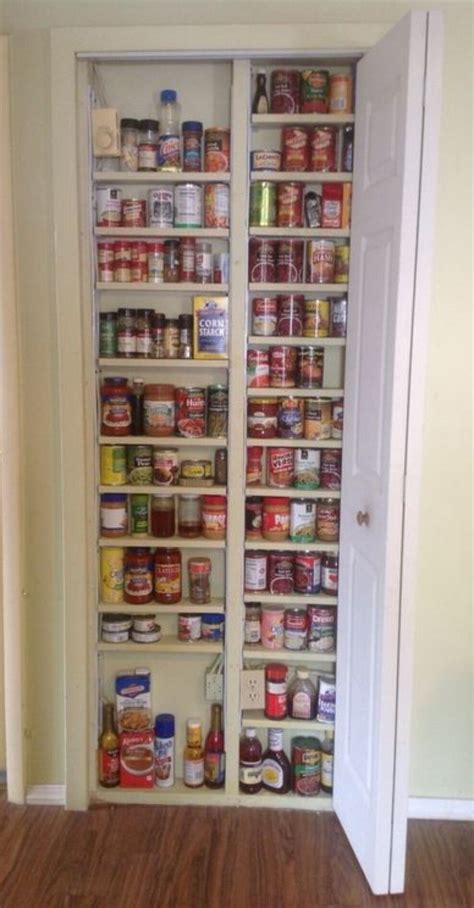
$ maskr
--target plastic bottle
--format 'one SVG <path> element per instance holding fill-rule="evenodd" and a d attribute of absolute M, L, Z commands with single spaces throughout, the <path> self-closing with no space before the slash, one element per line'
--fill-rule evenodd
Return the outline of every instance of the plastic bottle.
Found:
<path fill-rule="evenodd" d="M 225 780 L 225 765 L 224 734 L 222 728 L 222 709 L 220 704 L 212 704 L 211 711 L 211 726 L 206 738 L 204 750 L 204 776 L 206 786 L 213 789 L 223 787 Z"/>
<path fill-rule="evenodd" d="M 156 716 L 155 725 L 155 738 L 154 742 L 155 764 L 155 786 L 161 788 L 173 787 L 174 781 L 175 751 L 175 721 L 173 715 L 164 713 Z"/>
<path fill-rule="evenodd" d="M 158 171 L 181 171 L 180 120 L 180 109 L 177 100 L 177 91 L 166 89 L 161 92 L 160 98 L 161 104 L 159 120 L 159 136 L 157 158 Z"/>
<path fill-rule="evenodd" d="M 190 788 L 196 788 L 204 786 L 204 752 L 202 746 L 202 731 L 200 719 L 187 719 L 186 728 L 186 745 L 184 749 L 183 760 L 183 780 L 185 785 Z"/>
<path fill-rule="evenodd" d="M 271 728 L 268 731 L 268 747 L 263 756 L 262 767 L 262 779 L 264 788 L 275 793 L 285 794 L 290 791 L 291 779 L 291 769 L 289 760 L 283 750 L 283 731 L 279 729 Z"/>
<path fill-rule="evenodd" d="M 244 793 L 249 794 L 258 793 L 262 787 L 262 746 L 257 736 L 256 729 L 252 728 L 246 728 L 240 742 L 239 781 L 239 790 Z"/>
<path fill-rule="evenodd" d="M 334 752 L 334 732 L 329 730 L 325 732 L 325 736 L 322 744 L 321 783 L 321 787 L 324 792 L 331 794 L 333 790 L 333 774 Z"/>
<path fill-rule="evenodd" d="M 288 713 L 291 718 L 300 719 L 311 719 L 315 718 L 317 709 L 317 692 L 315 687 L 309 678 L 308 672 L 303 669 L 297 669 L 295 677 L 290 684 L 287 691 Z"/>

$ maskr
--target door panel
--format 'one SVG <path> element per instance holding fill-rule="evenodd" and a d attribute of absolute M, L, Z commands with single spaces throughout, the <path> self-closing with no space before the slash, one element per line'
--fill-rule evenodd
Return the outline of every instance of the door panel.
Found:
<path fill-rule="evenodd" d="M 389 892 L 393 823 L 394 774 L 404 482 L 411 336 L 415 279 L 418 208 L 423 117 L 423 93 L 427 15 L 416 12 L 404 18 L 359 63 L 357 77 L 356 119 L 353 204 L 343 460 L 338 648 L 338 670 L 334 806 L 374 893 Z M 397 821 L 406 827 L 406 815 L 401 812 Z"/>

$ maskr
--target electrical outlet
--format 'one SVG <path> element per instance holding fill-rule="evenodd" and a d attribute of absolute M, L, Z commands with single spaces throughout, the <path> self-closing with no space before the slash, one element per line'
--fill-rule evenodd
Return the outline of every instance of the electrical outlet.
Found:
<path fill-rule="evenodd" d="M 264 708 L 265 698 L 264 673 L 262 668 L 257 670 L 243 670 L 241 676 L 241 708 L 245 710 L 260 710 Z"/>
<path fill-rule="evenodd" d="M 223 702 L 223 674 L 221 673 L 209 672 L 205 674 L 205 698 L 207 701 L 218 702 Z"/>

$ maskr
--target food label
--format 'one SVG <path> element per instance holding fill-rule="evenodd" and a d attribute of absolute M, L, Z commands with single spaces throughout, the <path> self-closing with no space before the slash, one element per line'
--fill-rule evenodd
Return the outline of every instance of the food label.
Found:
<path fill-rule="evenodd" d="M 125 506 L 124 507 L 112 508 L 106 506 L 100 508 L 100 522 L 103 530 L 117 530 L 126 532 L 128 524 L 127 510 Z"/>
<path fill-rule="evenodd" d="M 219 785 L 224 782 L 225 774 L 225 753 L 217 753 L 209 752 L 205 754 L 204 761 L 204 774 L 205 780 L 215 785 Z"/>
<path fill-rule="evenodd" d="M 181 568 L 179 563 L 174 564 L 155 564 L 155 593 L 159 596 L 172 596 L 179 595 L 181 591 Z"/>
<path fill-rule="evenodd" d="M 150 190 L 148 195 L 149 203 L 149 225 L 159 227 L 173 227 L 173 190 L 170 188 L 159 188 Z"/>
<path fill-rule="evenodd" d="M 267 573 L 267 561 L 266 556 L 246 556 L 245 561 L 245 589 L 249 591 L 262 591 L 266 589 Z"/>
<path fill-rule="evenodd" d="M 269 486 L 282 488 L 291 486 L 294 478 L 294 451 L 290 448 L 269 448 L 267 452 L 267 479 Z"/>
<path fill-rule="evenodd" d="M 119 603 L 123 601 L 124 580 L 123 566 L 124 552 L 123 548 L 106 548 L 101 549 L 100 557 L 101 579 L 101 598 L 104 603 L 111 604 Z"/>
<path fill-rule="evenodd" d="M 318 594 L 321 589 L 321 555 L 314 553 L 306 555 L 301 555 L 297 554 L 295 558 L 295 591 L 299 593 L 308 594 Z"/>
<path fill-rule="evenodd" d="M 198 359 L 227 358 L 228 352 L 228 297 L 208 297 L 202 296 L 193 298 L 194 326 L 194 357 Z"/>
<path fill-rule="evenodd" d="M 323 608 L 311 607 L 308 609 L 309 623 L 309 633 L 308 638 L 310 650 L 316 652 L 330 652 L 334 650 L 335 646 L 335 639 L 336 617 L 334 608 Z"/>
<path fill-rule="evenodd" d="M 174 400 L 153 400 L 145 399 L 143 405 L 143 413 L 145 434 L 152 434 L 159 431 L 164 432 L 166 429 L 167 434 L 172 434 L 174 429 L 175 413 L 175 405 Z"/>
<path fill-rule="evenodd" d="M 135 597 L 139 598 L 151 594 L 153 590 L 153 576 L 151 570 L 144 566 L 142 567 L 127 567 L 125 571 L 124 589 L 131 602 Z"/>
<path fill-rule="evenodd" d="M 315 540 L 316 532 L 316 503 L 313 501 L 307 501 L 301 502 L 292 500 L 291 505 L 290 534 L 290 539 L 295 542 L 311 542 Z"/>
<path fill-rule="evenodd" d="M 116 679 L 115 686 L 117 721 L 119 731 L 140 732 L 151 727 L 152 722 L 151 703 L 151 678 L 149 670 L 141 669 L 131 673 L 119 674 Z"/>
<path fill-rule="evenodd" d="M 292 717 L 296 719 L 307 719 L 311 718 L 311 697 L 306 691 L 300 691 L 294 695 L 292 703 Z"/>
<path fill-rule="evenodd" d="M 262 768 L 262 780 L 265 786 L 266 787 L 274 790 L 278 790 L 282 788 L 284 783 L 284 775 L 283 770 L 277 761 L 269 757 L 268 757 L 263 761 Z"/>
<path fill-rule="evenodd" d="M 262 780 L 262 773 L 263 767 L 261 761 L 256 763 L 246 763 L 242 761 L 239 767 L 239 783 L 246 785 L 253 785 L 260 784 Z"/>
<path fill-rule="evenodd" d="M 181 227 L 202 226 L 202 192 L 200 186 L 192 184 L 184 184 L 175 187 L 175 227 Z"/>
<path fill-rule="evenodd" d="M 323 750 L 322 754 L 321 767 L 321 782 L 324 787 L 328 789 L 332 789 L 333 785 L 333 769 L 334 761 L 333 754 L 325 753 Z"/>
<path fill-rule="evenodd" d="M 158 787 L 168 787 L 172 785 L 174 781 L 174 768 L 173 764 L 174 748 L 174 742 L 173 738 L 159 738 L 155 737 L 154 745 L 155 763 L 155 785 Z"/>
<path fill-rule="evenodd" d="M 200 787 L 204 782 L 204 758 L 194 760 L 184 760 L 183 765 L 183 774 L 184 784 L 190 787 Z"/>
<path fill-rule="evenodd" d="M 99 750 L 99 778 L 103 784 L 113 785 L 118 783 L 120 766 L 119 759 L 119 750 L 117 748 L 110 750 Z"/>
<path fill-rule="evenodd" d="M 180 135 L 166 135 L 160 137 L 158 145 L 157 158 L 158 169 L 165 170 L 179 170 L 181 165 L 180 146 Z"/>
<path fill-rule="evenodd" d="M 304 489 L 315 489 L 319 488 L 320 482 L 320 452 L 314 449 L 298 449 L 295 453 L 295 472 L 294 487 Z"/>

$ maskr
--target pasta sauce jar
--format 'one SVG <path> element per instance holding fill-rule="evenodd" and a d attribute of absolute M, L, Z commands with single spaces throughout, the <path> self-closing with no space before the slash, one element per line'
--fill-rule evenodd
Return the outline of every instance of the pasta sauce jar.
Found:
<path fill-rule="evenodd" d="M 248 401 L 247 418 L 247 424 L 248 436 L 251 438 L 275 438 L 277 435 L 277 422 L 278 402 L 274 398 L 253 398 Z"/>
<path fill-rule="evenodd" d="M 175 604 L 180 601 L 182 593 L 182 572 L 181 553 L 179 549 L 175 548 L 158 548 L 155 555 L 154 572 L 154 589 L 155 599 L 158 603 L 169 604 Z"/>
<path fill-rule="evenodd" d="M 124 565 L 124 601 L 129 603 L 138 605 L 148 603 L 153 600 L 153 580 L 152 559 L 148 548 L 135 548 L 126 550 Z"/>
<path fill-rule="evenodd" d="M 101 387 L 101 434 L 109 436 L 120 436 L 130 434 L 131 423 L 132 419 L 130 390 L 126 379 L 121 377 L 112 377 L 107 379 Z"/>

